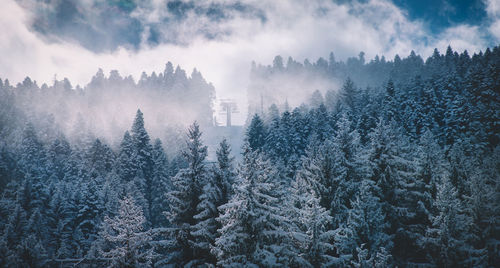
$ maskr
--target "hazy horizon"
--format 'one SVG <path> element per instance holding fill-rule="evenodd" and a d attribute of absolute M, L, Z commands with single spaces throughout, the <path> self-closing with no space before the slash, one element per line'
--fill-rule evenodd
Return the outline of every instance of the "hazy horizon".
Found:
<path fill-rule="evenodd" d="M 379 55 L 391 61 L 397 53 L 403 58 L 413 50 L 424 58 L 431 55 L 435 47 L 443 54 L 449 44 L 455 51 L 467 50 L 471 55 L 492 46 L 500 41 L 500 5 L 492 0 L 461 2 L 438 1 L 433 4 L 440 8 L 440 12 L 434 12 L 415 1 L 408 2 L 383 0 L 357 1 L 316 1 L 305 3 L 301 1 L 170 1 L 154 0 L 137 3 L 130 1 L 118 1 L 114 4 L 107 4 L 96 1 L 66 1 L 6 0 L 0 13 L 0 25 L 4 31 L 0 43 L 3 63 L 0 67 L 0 77 L 16 84 L 28 76 L 37 82 L 51 84 L 55 77 L 60 80 L 66 77 L 75 85 L 86 85 L 100 67 L 106 75 L 112 70 L 118 70 L 122 76 L 132 75 L 135 81 L 139 80 L 142 72 L 161 72 L 168 61 L 180 66 L 189 73 L 195 68 L 215 87 L 217 99 L 235 99 L 240 107 L 240 113 L 234 115 L 234 124 L 243 124 L 247 114 L 246 90 L 249 84 L 249 73 L 252 60 L 259 64 L 270 65 L 275 55 L 280 55 L 286 60 L 289 56 L 302 63 L 306 58 L 313 62 L 321 57 L 325 58 L 333 51 L 337 60 L 345 60 L 349 57 L 355 57 L 362 51 L 368 61 Z"/>

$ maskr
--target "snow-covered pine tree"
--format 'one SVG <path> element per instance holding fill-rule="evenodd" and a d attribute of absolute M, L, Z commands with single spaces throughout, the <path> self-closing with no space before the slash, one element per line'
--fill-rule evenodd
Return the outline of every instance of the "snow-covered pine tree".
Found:
<path fill-rule="evenodd" d="M 48 203 L 48 196 L 46 184 L 48 176 L 46 168 L 46 153 L 42 143 L 38 140 L 34 126 L 29 122 L 24 129 L 20 147 L 18 166 L 24 176 L 25 184 L 24 190 L 27 192 L 24 195 L 25 200 L 23 205 L 24 209 L 28 211 L 34 208 L 39 208 Z"/>
<path fill-rule="evenodd" d="M 313 187 L 316 182 L 305 176 L 296 176 L 295 180 L 292 184 L 291 192 L 292 196 L 290 203 L 286 203 L 290 212 L 287 213 L 291 224 L 289 231 L 295 250 L 295 255 L 290 263 L 292 266 L 303 267 L 323 267 L 336 264 L 338 259 L 332 256 L 334 249 L 333 241 L 334 237 L 334 232 L 330 229 L 332 218 L 327 210 L 320 205 L 320 200 L 317 193 Z"/>
<path fill-rule="evenodd" d="M 312 108 L 317 108 L 322 104 L 324 104 L 324 99 L 322 94 L 319 90 L 315 90 L 311 95 L 309 99 L 309 103 Z"/>
<path fill-rule="evenodd" d="M 26 226 L 25 233 L 24 237 L 18 242 L 21 246 L 22 252 L 20 257 L 26 266 L 30 267 L 43 267 L 48 258 L 46 249 L 45 247 L 46 243 L 46 239 L 48 232 L 44 223 L 46 220 L 41 213 L 38 208 L 37 208 L 32 211 Z"/>
<path fill-rule="evenodd" d="M 164 150 L 163 149 L 160 139 L 156 139 L 154 143 L 153 152 L 153 162 L 154 162 L 152 178 L 152 191 L 151 196 L 152 200 L 152 204 L 150 209 L 151 213 L 151 222 L 153 227 L 158 227 L 162 226 L 165 227 L 167 223 L 166 219 L 163 213 L 168 207 L 168 200 L 165 199 L 165 194 L 170 191 L 172 187 L 170 179 L 169 172 L 168 160 Z"/>
<path fill-rule="evenodd" d="M 66 162 L 71 156 L 72 151 L 69 143 L 63 135 L 60 135 L 60 137 L 56 138 L 51 145 L 47 152 L 47 156 L 49 164 L 49 169 L 52 177 L 58 181 L 63 180 L 65 176 L 66 166 Z"/>
<path fill-rule="evenodd" d="M 233 193 L 233 185 L 235 181 L 235 173 L 233 164 L 234 158 L 231 154 L 231 148 L 229 144 L 225 138 L 220 142 L 218 150 L 216 151 L 217 161 L 216 165 L 213 171 L 213 176 L 215 177 L 215 181 L 221 190 L 221 197 L 220 201 L 221 205 L 228 202 L 231 197 Z"/>
<path fill-rule="evenodd" d="M 467 189 L 463 204 L 467 215 L 471 217 L 472 221 L 470 232 L 465 239 L 470 242 L 472 246 L 470 253 L 470 258 L 467 265 L 476 266 L 493 266 L 500 258 L 498 246 L 496 246 L 500 240 L 499 224 L 500 218 L 500 207 L 499 198 L 500 176 L 498 169 L 500 162 L 500 147 L 497 146 L 494 150 L 487 149 L 469 158 L 472 168 L 467 173 L 466 189 Z"/>
<path fill-rule="evenodd" d="M 265 141 L 265 145 L 263 149 L 266 153 L 268 155 L 276 161 L 280 160 L 282 156 L 280 151 L 287 146 L 280 130 L 281 120 L 279 113 L 271 118 L 270 119 L 270 123 L 268 124 L 266 136 Z"/>
<path fill-rule="evenodd" d="M 333 195 L 336 188 L 336 184 L 334 180 L 334 148 L 331 141 L 325 141 L 320 145 L 310 147 L 306 153 L 306 156 L 302 158 L 302 167 L 298 170 L 297 175 L 310 181 L 311 186 L 320 200 L 320 204 L 332 213 L 331 208 Z"/>
<path fill-rule="evenodd" d="M 277 152 L 279 156 L 283 162 L 286 170 L 292 170 L 294 169 L 289 167 L 292 166 L 296 163 L 290 163 L 290 157 L 294 157 L 295 153 L 293 144 L 294 140 L 293 137 L 292 128 L 291 115 L 289 111 L 284 111 L 281 117 L 278 131 L 279 135 L 279 142 L 280 146 L 277 147 Z"/>
<path fill-rule="evenodd" d="M 364 145 L 368 144 L 370 140 L 369 135 L 371 129 L 375 127 L 380 110 L 378 109 L 375 94 L 372 88 L 368 87 L 361 93 L 360 100 L 361 105 L 359 109 L 358 122 L 356 128 L 360 135 L 360 142 Z"/>
<path fill-rule="evenodd" d="M 383 101 L 384 111 L 385 111 L 384 115 L 384 119 L 390 122 L 391 121 L 393 120 L 397 122 L 400 122 L 400 118 L 399 113 L 401 111 L 400 107 L 400 103 L 398 101 L 398 97 L 395 86 L 393 80 L 389 80 L 385 88 L 385 96 Z"/>
<path fill-rule="evenodd" d="M 0 143 L 0 186 L 2 189 L 6 189 L 8 184 L 16 178 L 19 177 L 18 171 L 16 167 L 18 162 L 15 159 L 15 155 L 12 149 L 8 148 L 5 141 Z"/>
<path fill-rule="evenodd" d="M 99 184 L 93 178 L 89 182 L 85 182 L 78 186 L 80 191 L 81 191 L 78 196 L 79 198 L 77 206 L 78 206 L 78 211 L 75 217 L 77 228 L 76 240 L 78 241 L 79 247 L 79 251 L 78 257 L 82 257 L 90 248 L 92 244 L 98 237 L 98 232 L 102 219 L 102 214 L 103 208 L 101 203 L 99 202 L 100 188 Z"/>
<path fill-rule="evenodd" d="M 250 148 L 254 151 L 263 148 L 265 144 L 267 135 L 265 126 L 263 121 L 259 115 L 255 114 L 252 118 L 251 122 L 247 129 L 245 139 L 249 144 Z"/>
<path fill-rule="evenodd" d="M 384 213 L 390 226 L 387 232 L 394 237 L 394 247 L 391 253 L 397 263 L 401 260 L 409 249 L 406 248 L 408 245 L 405 233 L 410 226 L 416 210 L 416 206 L 422 198 L 419 187 L 423 185 L 419 181 L 417 170 L 418 164 L 416 160 L 411 146 L 407 138 L 395 125 L 394 120 L 389 124 L 384 123 L 381 119 L 371 134 L 371 146 L 369 156 L 369 162 L 371 170 L 370 176 L 380 190 L 377 194 L 380 199 Z"/>
<path fill-rule="evenodd" d="M 152 181 L 154 165 L 153 154 L 153 148 L 150 142 L 150 138 L 145 128 L 143 114 L 140 109 L 138 109 L 131 130 L 131 137 L 135 152 L 135 160 L 134 160 L 138 170 L 140 170 L 143 175 L 139 184 L 143 185 L 142 193 L 147 203 L 147 207 L 144 207 L 145 211 L 145 216 L 149 223 L 151 222 L 151 217 L 149 208 L 151 208 L 153 203 L 152 192 Z M 139 178 L 136 173 L 136 178 Z"/>
<path fill-rule="evenodd" d="M 433 201 L 436 196 L 436 187 L 441 177 L 447 174 L 449 166 L 440 147 L 431 131 L 427 129 L 421 135 L 415 156 L 415 174 L 409 173 L 405 180 L 399 183 L 403 186 L 403 197 L 399 202 L 401 207 L 406 208 L 406 212 L 400 216 L 402 225 L 399 232 L 397 243 L 404 245 L 399 252 L 402 255 L 399 257 L 408 263 L 427 263 L 431 260 L 427 258 L 425 249 L 419 243 L 425 235 L 425 231 L 431 224 L 431 216 L 434 210 Z"/>
<path fill-rule="evenodd" d="M 49 210 L 47 213 L 47 225 L 46 227 L 49 235 L 46 246 L 47 252 L 50 257 L 55 258 L 60 258 L 59 254 L 65 253 L 64 250 L 59 250 L 64 247 L 64 242 L 68 242 L 63 239 L 65 226 L 68 221 L 68 211 L 66 210 L 65 203 L 68 202 L 64 193 L 66 189 L 64 182 L 57 182 L 52 186 L 54 189 L 50 199 Z M 61 256 L 64 257 L 70 257 L 68 256 Z"/>
<path fill-rule="evenodd" d="M 196 121 L 188 129 L 186 145 L 186 149 L 182 152 L 185 159 L 188 164 L 187 168 L 182 169 L 172 178 L 173 190 L 168 193 L 167 197 L 170 202 L 170 211 L 166 212 L 168 218 L 172 225 L 168 230 L 168 234 L 169 240 L 162 243 L 168 247 L 168 255 L 160 262 L 165 263 L 174 263 L 180 265 L 186 264 L 193 260 L 198 252 L 192 247 L 196 242 L 191 232 L 193 227 L 199 222 L 195 217 L 200 200 L 203 185 L 206 183 L 207 172 L 204 161 L 207 155 L 207 147 L 202 144 L 201 136 L 202 134 Z"/>
<path fill-rule="evenodd" d="M 332 199 L 331 209 L 335 227 L 346 221 L 348 213 L 348 209 L 351 208 L 351 200 L 353 200 L 362 178 L 367 176 L 369 172 L 365 162 L 363 162 L 360 156 L 361 148 L 359 135 L 356 130 L 352 130 L 350 121 L 347 114 L 343 114 L 337 122 L 337 130 L 335 135 L 332 140 L 334 164 L 333 180 L 335 184 L 335 188 Z"/>
<path fill-rule="evenodd" d="M 332 125 L 333 119 L 327 110 L 325 104 L 320 104 L 318 108 L 310 110 L 307 116 L 307 119 L 311 126 L 311 134 L 314 135 L 315 139 L 321 142 L 329 138 L 332 134 L 333 130 Z"/>
<path fill-rule="evenodd" d="M 292 111 L 291 118 L 291 128 L 290 133 L 291 131 L 292 138 L 290 142 L 292 147 L 292 151 L 296 154 L 291 157 L 291 162 L 296 162 L 296 166 L 291 168 L 293 168 L 292 172 L 296 172 L 296 169 L 300 167 L 300 160 L 301 156 L 305 155 L 306 148 L 309 143 L 309 137 L 311 130 L 306 119 L 306 113 L 302 110 L 304 109 L 296 108 Z"/>
<path fill-rule="evenodd" d="M 128 182 L 134 179 L 137 169 L 137 164 L 135 160 L 136 158 L 136 154 L 133 143 L 132 138 L 130 135 L 129 131 L 126 131 L 123 138 L 119 148 L 119 152 L 117 157 L 115 166 L 123 182 Z"/>
<path fill-rule="evenodd" d="M 114 158 L 114 154 L 107 144 L 101 143 L 100 139 L 96 139 L 86 153 L 85 160 L 85 166 L 91 178 L 95 179 L 102 183 L 104 179 L 108 172 L 110 172 L 112 167 Z"/>
<path fill-rule="evenodd" d="M 19 167 L 24 174 L 29 174 L 37 178 L 42 179 L 41 177 L 46 176 L 45 164 L 46 160 L 46 153 L 42 143 L 38 138 L 33 124 L 29 123 L 25 127 L 23 133 L 20 145 L 19 160 Z"/>
<path fill-rule="evenodd" d="M 23 248 L 21 241 L 27 236 L 26 231 L 28 220 L 26 212 L 19 203 L 14 203 L 9 205 L 12 205 L 12 210 L 3 228 L 2 233 L 0 239 L 0 264 L 5 267 L 9 265 L 21 266 L 25 265 L 23 257 Z"/>
<path fill-rule="evenodd" d="M 108 248 L 100 250 L 100 254 L 105 257 L 111 259 L 111 267 L 150 267 L 153 256 L 153 247 L 150 245 L 151 237 L 150 231 L 145 229 L 146 221 L 141 207 L 135 204 L 133 197 L 128 195 L 120 201 L 120 207 L 118 215 L 113 218 L 105 217 L 99 234 L 106 245 Z"/>
<path fill-rule="evenodd" d="M 63 189 L 59 189 L 64 193 L 63 197 L 65 201 L 62 205 L 61 211 L 66 215 L 62 220 L 63 225 L 58 236 L 60 238 L 61 244 L 56 254 L 57 256 L 62 258 L 75 257 L 80 257 L 82 254 L 80 250 L 81 246 L 80 241 L 81 234 L 78 227 L 79 223 L 78 213 L 80 212 L 80 203 L 82 200 L 79 190 L 80 184 L 75 183 L 66 183 Z M 54 203 L 58 202 L 54 200 Z"/>
<path fill-rule="evenodd" d="M 382 208 L 382 204 L 376 194 L 379 190 L 372 180 L 366 179 L 361 182 L 360 188 L 352 203 L 352 207 L 349 211 L 347 222 L 336 230 L 335 246 L 344 265 L 352 265 L 360 267 L 373 267 L 377 254 L 381 254 L 383 250 L 386 254 L 388 259 L 393 245 L 391 237 L 387 232 L 389 225 Z"/>
<path fill-rule="evenodd" d="M 117 172 L 113 169 L 106 177 L 99 193 L 99 201 L 103 209 L 104 216 L 108 216 L 111 217 L 115 215 L 118 211 L 119 207 L 119 203 L 120 197 L 124 195 L 125 190 L 123 189 L 125 188 Z"/>
<path fill-rule="evenodd" d="M 458 197 L 458 193 L 455 187 L 453 186 L 448 177 L 444 176 L 440 181 L 437 190 L 437 195 L 433 205 L 436 207 L 436 213 L 431 217 L 432 225 L 427 229 L 426 234 L 422 241 L 428 251 L 431 259 L 434 264 L 440 266 L 445 267 L 468 266 L 472 249 L 467 239 L 471 232 L 472 218 L 466 212 L 463 203 Z"/>
<path fill-rule="evenodd" d="M 206 263 L 211 265 L 215 265 L 217 260 L 213 251 L 215 244 L 215 240 L 218 235 L 217 230 L 222 227 L 217 220 L 219 216 L 219 212 L 217 208 L 222 205 L 227 203 L 232 194 L 232 186 L 234 182 L 234 174 L 232 165 L 233 157 L 230 156 L 231 149 L 226 139 L 223 139 L 216 152 L 217 158 L 217 162 L 211 173 L 207 178 L 207 182 L 203 188 L 203 194 L 200 196 L 201 200 L 198 206 L 198 214 L 193 217 L 198 220 L 197 224 L 193 226 L 192 234 L 196 241 L 194 246 L 199 250 L 198 255 L 193 264 L 199 264 Z"/>
<path fill-rule="evenodd" d="M 337 112 L 348 114 L 351 121 L 357 122 L 357 117 L 358 115 L 356 111 L 357 107 L 358 107 L 359 91 L 354 84 L 354 83 L 349 76 L 344 82 L 339 94 L 339 99 L 337 108 Z"/>
<path fill-rule="evenodd" d="M 279 266 L 281 261 L 286 261 L 290 258 L 283 254 L 287 254 L 283 243 L 287 234 L 280 225 L 286 221 L 280 212 L 279 197 L 276 193 L 276 176 L 268 160 L 264 160 L 257 152 L 251 152 L 247 143 L 244 147 L 244 160 L 238 170 L 238 176 L 235 188 L 235 193 L 228 203 L 218 208 L 222 213 L 218 220 L 223 227 L 219 230 L 220 235 L 216 240 L 217 266 L 232 266 L 261 267 Z"/>

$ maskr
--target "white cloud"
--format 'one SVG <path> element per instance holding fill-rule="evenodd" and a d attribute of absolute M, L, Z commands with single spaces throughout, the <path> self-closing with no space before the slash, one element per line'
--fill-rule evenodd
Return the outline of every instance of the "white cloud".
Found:
<path fill-rule="evenodd" d="M 496 0 L 485 0 L 486 10 L 488 17 L 491 22 L 488 28 L 489 31 L 491 35 L 495 38 L 497 42 L 500 42 L 500 1 Z"/>
<path fill-rule="evenodd" d="M 500 1 L 496 0 L 485 0 L 487 14 L 490 16 L 495 17 L 499 17 L 500 15 Z"/>
<path fill-rule="evenodd" d="M 439 35 L 434 45 L 439 48 L 446 48 L 450 43 L 454 50 L 460 51 L 467 50 L 470 52 L 475 52 L 486 49 L 487 43 L 483 35 L 479 30 L 479 26 L 460 25 L 450 28 L 446 29 L 443 33 Z M 430 53 L 432 48 L 428 47 L 427 50 L 427 54 Z M 446 50 L 440 50 L 442 54 Z"/>
<path fill-rule="evenodd" d="M 473 52 L 484 48 L 486 43 L 478 28 L 466 25 L 450 28 L 437 37 L 430 36 L 421 22 L 409 20 L 405 12 L 387 0 L 372 0 L 364 3 L 354 2 L 348 6 L 320 0 L 310 1 L 264 1 L 248 0 L 249 4 L 266 11 L 267 21 L 263 23 L 254 17 L 242 17 L 237 13 L 231 14 L 234 18 L 215 25 L 213 21 L 201 20 L 193 14 L 180 26 L 179 31 L 190 42 L 184 46 L 164 44 L 152 48 L 143 43 L 140 50 L 134 51 L 121 48 L 112 53 L 93 53 L 77 45 L 62 40 L 56 43 L 48 43 L 38 35 L 28 30 L 29 15 L 12 0 L 4 0 L 0 12 L 0 27 L 3 31 L 0 40 L 0 53 L 2 60 L 0 66 L 0 77 L 19 83 L 26 75 L 40 82 L 51 82 L 55 73 L 59 79 L 67 76 L 73 83 L 86 84 L 100 66 L 106 71 L 116 69 L 125 75 L 131 74 L 136 78 L 144 71 L 162 71 L 165 63 L 170 60 L 188 70 L 195 67 L 200 70 L 207 80 L 213 82 L 219 98 L 234 98 L 240 101 L 240 110 L 244 111 L 250 61 L 270 63 L 275 55 L 291 56 L 299 60 L 307 58 L 314 60 L 321 56 L 326 57 L 331 50 L 337 58 L 344 59 L 349 56 L 355 56 L 362 50 L 369 59 L 377 54 L 392 58 L 396 53 L 406 56 L 412 49 L 425 56 L 430 55 L 434 46 L 443 52 L 449 44 L 455 49 Z M 149 13 L 145 10 L 140 10 L 133 14 L 150 22 L 157 20 L 164 14 L 165 1 L 155 0 Z M 206 31 L 221 30 L 232 34 L 213 40 L 207 40 L 196 34 L 199 29 Z M 498 2 L 489 0 L 488 14 L 498 15 Z M 492 24 L 490 30 L 500 32 L 500 23 Z M 243 111 L 236 120 L 242 122 L 245 115 Z"/>
<path fill-rule="evenodd" d="M 500 42 L 500 19 L 498 19 L 492 23 L 489 28 L 490 33 L 495 37 L 497 42 Z"/>

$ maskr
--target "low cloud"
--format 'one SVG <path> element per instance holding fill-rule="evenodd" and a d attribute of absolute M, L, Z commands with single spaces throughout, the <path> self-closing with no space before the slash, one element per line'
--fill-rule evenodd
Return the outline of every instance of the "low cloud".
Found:
<path fill-rule="evenodd" d="M 485 0 L 486 10 L 490 24 L 488 28 L 489 32 L 495 40 L 496 42 L 500 42 L 500 2 L 496 0 Z"/>
<path fill-rule="evenodd" d="M 96 51 L 88 47 L 89 43 L 98 42 L 93 35 L 87 36 L 85 42 L 67 35 L 54 32 L 44 34 L 32 27 L 36 19 L 35 1 L 4 0 L 0 12 L 0 26 L 3 30 L 0 42 L 0 77 L 17 83 L 27 75 L 39 82 L 51 83 L 56 74 L 59 80 L 66 76 L 75 84 L 86 84 L 99 67 L 107 71 L 116 69 L 123 75 L 133 75 L 137 80 L 142 72 L 162 71 L 167 60 L 180 65 L 188 71 L 196 67 L 216 88 L 218 98 L 232 98 L 237 100 L 242 112 L 234 120 L 240 124 L 245 120 L 246 92 L 251 60 L 269 65 L 275 55 L 290 56 L 300 61 L 308 58 L 312 60 L 327 56 L 333 50 L 337 59 L 345 59 L 364 51 L 368 60 L 378 54 L 391 58 L 396 54 L 408 55 L 411 49 L 424 56 L 430 55 L 435 46 L 443 53 L 449 44 L 456 50 L 468 49 L 470 53 L 485 49 L 491 43 L 491 37 L 500 40 L 499 6 L 495 0 L 486 0 L 489 23 L 486 28 L 463 24 L 451 27 L 436 35 L 432 35 L 423 22 L 410 20 L 406 12 L 387 0 L 355 1 L 341 5 L 330 1 L 255 1 L 196 1 L 190 2 L 158 0 L 145 1 L 127 14 L 125 10 L 115 19 L 128 23 L 128 18 L 140 22 L 140 40 L 135 44 L 128 43 L 124 37 L 113 50 Z M 86 0 L 78 2 L 83 11 L 95 12 L 83 18 L 98 21 L 95 1 Z M 115 39 L 124 34 L 117 30 L 110 35 Z M 89 28 L 95 28 L 99 23 L 88 21 Z M 175 8 L 185 11 L 176 15 Z M 112 26 L 102 31 L 115 31 Z M 185 6 L 171 8 L 173 4 Z M 70 24 L 65 31 L 71 30 Z"/>

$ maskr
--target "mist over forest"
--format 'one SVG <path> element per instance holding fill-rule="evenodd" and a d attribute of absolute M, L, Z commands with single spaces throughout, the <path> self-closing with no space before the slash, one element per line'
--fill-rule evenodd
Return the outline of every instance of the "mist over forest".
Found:
<path fill-rule="evenodd" d="M 168 63 L 163 73 L 143 74 L 138 82 L 113 70 L 106 77 L 101 69 L 85 87 L 73 87 L 68 79 L 39 86 L 28 77 L 13 87 L 7 79 L 1 81 L 1 148 L 0 169 L 2 192 L 2 266 L 105 265 L 118 266 L 227 266 L 240 265 L 277 266 L 413 266 L 420 265 L 453 266 L 494 266 L 499 256 L 499 136 L 500 48 L 495 47 L 471 56 L 465 51 L 459 54 L 449 47 L 444 55 L 437 50 L 425 61 L 413 52 L 406 58 L 395 57 L 391 62 L 379 57 L 365 63 L 362 53 L 346 62 L 320 59 L 311 64 L 307 59 L 303 65 L 290 58 L 285 65 L 280 56 L 275 56 L 272 67 L 253 64 L 250 75 L 248 123 L 244 127 L 218 126 L 214 120 L 214 87 L 195 69 L 188 78 L 185 71 Z M 287 96 L 293 96 L 297 103 L 290 103 Z M 208 143 L 214 156 L 208 157 Z"/>
<path fill-rule="evenodd" d="M 435 3 L 438 14 L 423 7 L 420 1 L 375 0 L 363 1 L 191 1 L 7 0 L 0 12 L 0 28 L 6 29 L 0 39 L 0 267 L 497 267 L 500 262 L 500 34 L 500 7 L 493 0 Z"/>
<path fill-rule="evenodd" d="M 148 118 L 148 131 L 155 137 L 161 138 L 168 143 L 168 147 L 178 151 L 181 142 L 182 128 L 189 122 L 197 121 L 203 126 L 213 126 L 213 104 L 215 97 L 215 91 L 213 86 L 205 81 L 202 75 L 195 68 L 189 77 L 178 65 L 175 69 L 169 61 L 162 72 L 149 74 L 143 73 L 140 79 L 136 83 L 131 76 L 123 77 L 115 70 L 110 71 L 109 75 L 105 75 L 102 69 L 98 70 L 89 83 L 83 87 L 77 86 L 73 87 L 69 79 L 54 80 L 52 85 L 42 84 L 41 86 L 27 77 L 13 89 L 7 79 L 1 84 L 6 90 L 4 100 L 6 109 L 19 112 L 12 124 L 18 127 L 30 122 L 38 129 L 44 129 L 40 135 L 43 142 L 49 142 L 61 135 L 76 139 L 81 136 L 97 137 L 108 143 L 113 147 L 118 146 L 125 130 L 130 126 L 137 110 L 141 108 Z M 19 136 L 21 131 L 15 127 L 9 128 L 7 122 L 13 120 L 6 117 L 3 121 L 4 137 Z"/>

